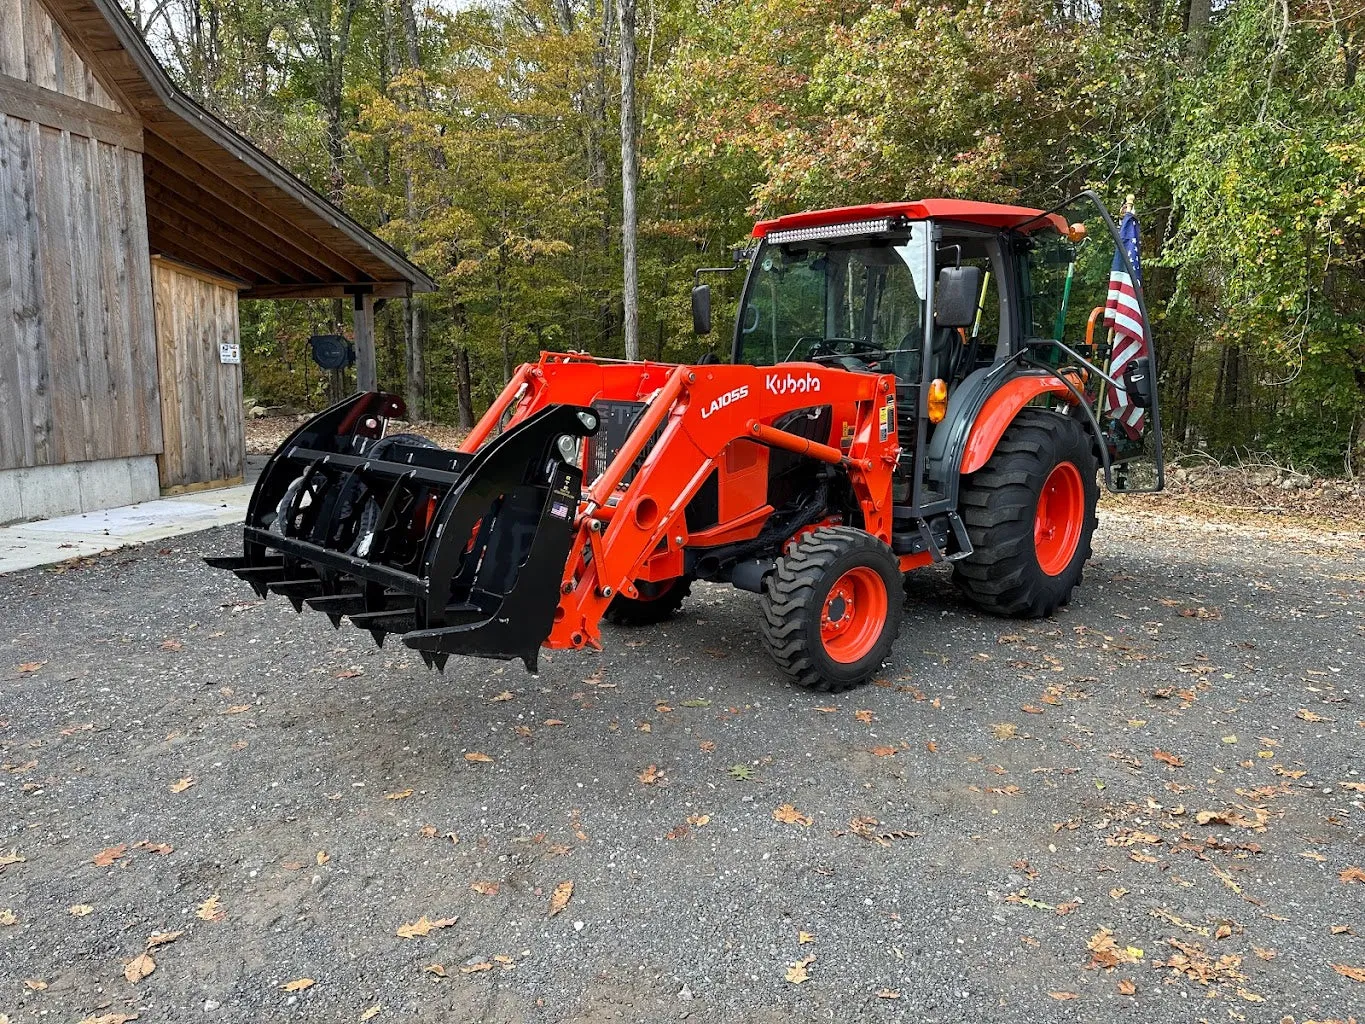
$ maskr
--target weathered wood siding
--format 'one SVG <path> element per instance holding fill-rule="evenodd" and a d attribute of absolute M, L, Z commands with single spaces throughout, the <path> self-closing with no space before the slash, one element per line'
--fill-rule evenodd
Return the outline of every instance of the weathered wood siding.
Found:
<path fill-rule="evenodd" d="M 93 77 L 36 0 L 0 0 L 0 470 L 155 454 L 162 449 L 140 130 Z"/>
<path fill-rule="evenodd" d="M 239 342 L 237 285 L 157 257 L 153 259 L 153 283 L 164 449 L 158 461 L 162 491 L 214 482 L 235 481 L 243 476 L 245 457 L 241 365 L 220 362 L 220 344 Z"/>

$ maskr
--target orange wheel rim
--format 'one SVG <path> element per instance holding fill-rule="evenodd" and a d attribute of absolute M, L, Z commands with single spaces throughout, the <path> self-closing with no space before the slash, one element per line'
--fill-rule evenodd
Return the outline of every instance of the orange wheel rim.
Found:
<path fill-rule="evenodd" d="M 1034 531 L 1036 557 L 1043 572 L 1050 576 L 1060 575 L 1070 563 L 1078 547 L 1085 516 L 1085 502 L 1083 482 L 1078 468 L 1071 462 L 1063 462 L 1054 467 L 1045 482 L 1039 496 L 1036 511 Z"/>
<path fill-rule="evenodd" d="M 875 647 L 886 622 L 889 601 L 885 582 L 879 573 L 868 567 L 857 567 L 847 571 L 832 586 L 823 603 L 820 626 L 823 645 L 831 658 L 840 663 L 855 663 L 869 654 Z"/>

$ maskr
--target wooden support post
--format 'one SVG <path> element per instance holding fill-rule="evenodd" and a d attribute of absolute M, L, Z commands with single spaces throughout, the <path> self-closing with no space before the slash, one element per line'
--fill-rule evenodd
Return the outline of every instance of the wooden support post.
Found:
<path fill-rule="evenodd" d="M 353 331 L 356 356 L 357 390 L 363 392 L 377 390 L 377 369 L 375 345 L 374 316 L 374 296 L 368 293 L 353 295 Z"/>

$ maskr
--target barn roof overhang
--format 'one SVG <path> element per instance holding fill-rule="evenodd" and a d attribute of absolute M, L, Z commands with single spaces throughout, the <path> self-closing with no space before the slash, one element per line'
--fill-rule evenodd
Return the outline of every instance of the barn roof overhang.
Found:
<path fill-rule="evenodd" d="M 433 280 L 389 245 L 369 232 L 180 90 L 169 77 L 115 0 L 42 0 L 102 83 L 141 125 L 149 243 L 153 251 L 241 282 L 243 298 L 314 298 L 366 294 L 383 299 L 436 290 Z"/>

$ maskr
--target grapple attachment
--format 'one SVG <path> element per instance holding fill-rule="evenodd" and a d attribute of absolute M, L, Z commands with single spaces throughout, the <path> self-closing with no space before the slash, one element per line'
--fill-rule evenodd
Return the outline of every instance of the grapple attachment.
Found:
<path fill-rule="evenodd" d="M 385 436 L 386 419 L 404 415 L 402 400 L 381 392 L 355 394 L 303 424 L 266 463 L 246 513 L 243 556 L 206 559 L 211 565 L 233 571 L 262 595 L 282 594 L 300 611 L 305 603 L 339 625 L 343 617 L 370 632 L 381 646 L 387 634 L 397 634 L 429 664 L 442 669 L 450 653 L 521 660 L 535 672 L 539 647 L 552 630 L 564 570 L 571 549 L 581 488 L 580 440 L 597 432 L 598 418 L 590 407 L 551 405 L 519 421 L 472 453 L 444 450 L 412 435 Z"/>

